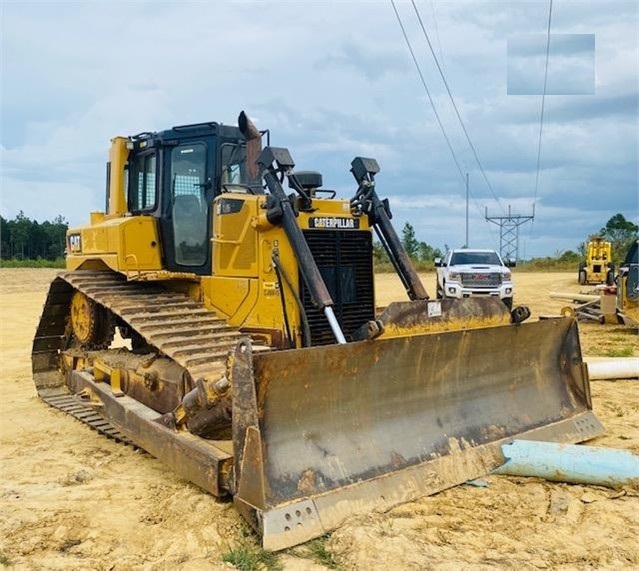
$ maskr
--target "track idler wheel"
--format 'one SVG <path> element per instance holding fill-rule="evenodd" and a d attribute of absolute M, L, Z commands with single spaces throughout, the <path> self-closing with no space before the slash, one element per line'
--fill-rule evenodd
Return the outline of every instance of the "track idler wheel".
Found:
<path fill-rule="evenodd" d="M 70 325 L 74 337 L 81 346 L 95 349 L 108 348 L 114 334 L 114 327 L 113 320 L 109 311 L 89 298 L 80 291 L 75 291 L 71 299 L 70 318 Z"/>

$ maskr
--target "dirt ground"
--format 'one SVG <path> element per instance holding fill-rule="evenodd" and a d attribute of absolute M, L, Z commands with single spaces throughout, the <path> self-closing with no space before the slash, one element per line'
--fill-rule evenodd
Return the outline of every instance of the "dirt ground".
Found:
<path fill-rule="evenodd" d="M 223 558 L 245 552 L 264 556 L 231 504 L 218 501 L 175 475 L 151 456 L 105 439 L 81 423 L 38 401 L 30 374 L 30 345 L 53 270 L 1 269 L 0 274 L 0 343 L 2 396 L 0 430 L 0 565 L 14 569 L 115 570 L 202 570 L 235 568 Z M 465 485 L 396 508 L 387 513 L 354 518 L 325 538 L 263 560 L 262 565 L 293 570 L 308 570 L 330 568 L 365 570 L 376 569 L 562 569 L 639 568 L 639 501 L 635 489 L 613 490 L 599 487 L 551 483 L 535 479 L 487 476 L 485 488 Z M 639 454 L 639 385 L 638 381 L 592 382 L 594 410 L 608 431 L 590 444 L 628 449 Z M 556 314 L 565 302 L 549 300 L 548 290 L 579 291 L 572 273 L 515 273 L 516 303 L 529 305 L 534 316 Z M 583 325 L 580 329 L 585 356 L 639 355 L 637 331 L 619 326 Z M 377 283 L 379 305 L 405 297 L 398 279 L 382 274 Z M 423 282 L 432 289 L 434 274 L 426 274 Z"/>

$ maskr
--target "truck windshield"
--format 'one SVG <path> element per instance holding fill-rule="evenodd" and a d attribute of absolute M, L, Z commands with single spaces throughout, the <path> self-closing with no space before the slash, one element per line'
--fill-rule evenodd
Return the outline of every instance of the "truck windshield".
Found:
<path fill-rule="evenodd" d="M 450 265 L 465 265 L 469 264 L 492 265 L 502 265 L 502 264 L 498 256 L 495 252 L 454 252 L 451 257 Z"/>

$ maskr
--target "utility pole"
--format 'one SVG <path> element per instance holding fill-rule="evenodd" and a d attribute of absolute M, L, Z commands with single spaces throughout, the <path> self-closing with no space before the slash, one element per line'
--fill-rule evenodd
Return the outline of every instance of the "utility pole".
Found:
<path fill-rule="evenodd" d="M 466 176 L 466 229 L 465 227 L 466 232 L 465 245 L 467 248 L 470 246 L 469 241 L 469 175 L 467 171 Z"/>
<path fill-rule="evenodd" d="M 511 210 L 511 205 L 508 206 L 508 216 L 488 216 L 487 206 L 485 212 L 485 219 L 490 222 L 494 223 L 500 227 L 500 255 L 504 260 L 519 261 L 518 247 L 519 245 L 519 227 L 526 222 L 534 219 L 534 203 L 532 215 L 512 215 Z"/>

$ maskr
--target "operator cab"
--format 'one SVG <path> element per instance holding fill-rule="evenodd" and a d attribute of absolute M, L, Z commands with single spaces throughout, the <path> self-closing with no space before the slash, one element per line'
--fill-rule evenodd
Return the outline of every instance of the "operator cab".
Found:
<path fill-rule="evenodd" d="M 212 204 L 215 197 L 225 191 L 257 193 L 263 192 L 260 177 L 250 177 L 247 165 L 247 142 L 238 128 L 212 122 L 177 127 L 156 133 L 144 133 L 128 138 L 129 158 L 125 171 L 126 196 L 128 211 L 133 215 L 145 215 L 157 218 L 163 247 L 163 257 L 165 269 L 206 275 L 211 273 Z"/>

